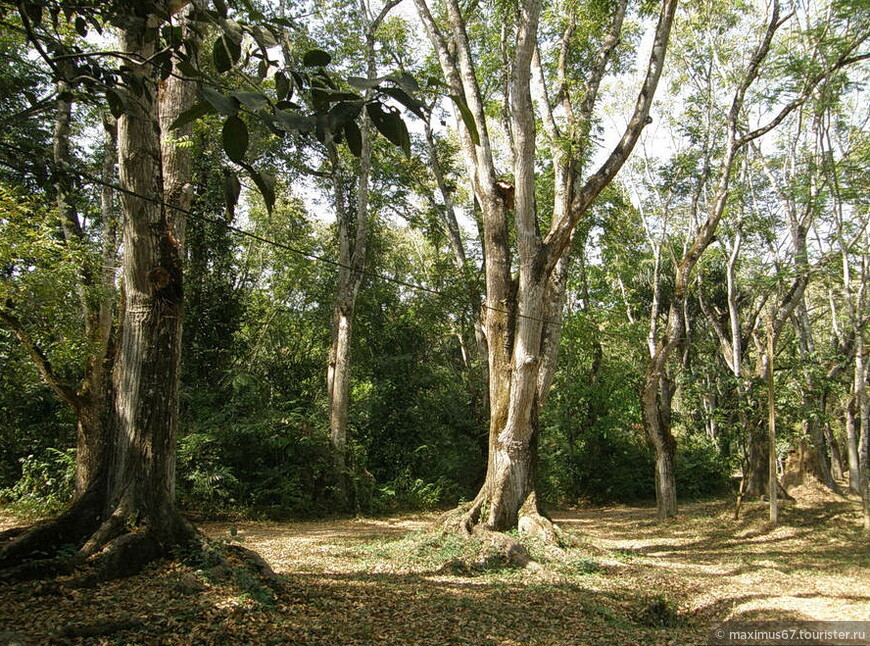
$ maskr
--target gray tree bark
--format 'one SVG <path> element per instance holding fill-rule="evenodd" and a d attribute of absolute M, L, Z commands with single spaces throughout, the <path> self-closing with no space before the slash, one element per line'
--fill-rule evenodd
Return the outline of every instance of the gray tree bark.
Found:
<path fill-rule="evenodd" d="M 644 127 L 660 73 L 676 2 L 664 3 L 644 85 L 622 140 L 597 172 L 581 185 L 578 172 L 583 164 L 556 145 L 553 219 L 548 235 L 541 237 L 535 194 L 535 168 L 537 141 L 533 95 L 533 76 L 540 67 L 536 60 L 538 21 L 542 3 L 536 0 L 526 0 L 517 8 L 515 38 L 505 47 L 507 88 L 507 128 L 511 139 L 514 192 L 512 203 L 498 190 L 492 145 L 464 18 L 456 0 L 446 0 L 447 27 L 442 33 L 425 0 L 415 2 L 452 93 L 466 105 L 474 123 L 475 138 L 468 127 L 461 129 L 461 139 L 473 191 L 482 213 L 486 287 L 484 328 L 488 347 L 490 407 L 489 450 L 486 479 L 471 506 L 448 518 L 466 533 L 478 526 L 500 532 L 514 527 L 555 539 L 554 527 L 540 513 L 535 483 L 539 410 L 549 389 L 558 339 L 555 322 L 544 317 L 560 308 L 564 293 L 564 262 L 578 221 L 627 159 Z M 559 136 L 552 105 L 537 80 L 535 94 L 549 134 Z M 601 61 L 587 87 L 592 103 L 614 42 L 603 45 Z M 513 216 L 518 261 L 516 280 L 512 275 L 512 257 L 508 217 Z M 584 130 L 572 115 L 570 136 L 586 146 Z M 563 56 L 560 64 L 564 73 L 567 57 Z"/>

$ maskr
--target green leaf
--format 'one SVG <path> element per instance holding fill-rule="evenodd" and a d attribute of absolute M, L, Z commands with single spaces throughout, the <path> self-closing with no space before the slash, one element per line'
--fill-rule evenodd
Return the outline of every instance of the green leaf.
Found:
<path fill-rule="evenodd" d="M 314 121 L 310 118 L 276 109 L 273 116 L 273 121 L 276 126 L 282 130 L 289 133 L 298 132 L 310 132 L 314 130 L 315 126 Z"/>
<path fill-rule="evenodd" d="M 231 160 L 237 163 L 243 161 L 249 145 L 249 136 L 248 129 L 244 121 L 236 115 L 227 118 L 223 126 L 222 135 L 224 151 Z"/>
<path fill-rule="evenodd" d="M 225 96 L 219 92 L 210 88 L 203 88 L 201 91 L 204 99 L 213 106 L 218 113 L 225 116 L 233 116 L 238 112 L 239 104 L 235 98 Z"/>
<path fill-rule="evenodd" d="M 116 91 L 112 89 L 107 89 L 105 94 L 111 114 L 117 119 L 126 111 L 126 105 L 122 96 Z"/>
<path fill-rule="evenodd" d="M 255 26 L 253 29 L 253 36 L 260 46 L 265 48 L 276 47 L 278 44 L 276 37 L 270 29 L 260 26 Z"/>
<path fill-rule="evenodd" d="M 395 72 L 390 74 L 387 78 L 395 83 L 409 94 L 411 94 L 420 90 L 420 86 L 414 77 L 410 74 L 406 72 Z"/>
<path fill-rule="evenodd" d="M 82 17 L 80 16 L 75 19 L 75 29 L 78 34 L 82 37 L 86 37 L 88 32 L 87 25 L 87 21 Z"/>
<path fill-rule="evenodd" d="M 215 40 L 213 48 L 213 59 L 216 70 L 220 73 L 224 73 L 228 71 L 232 68 L 232 62 L 229 51 L 226 44 L 226 40 L 224 36 L 221 36 Z"/>
<path fill-rule="evenodd" d="M 172 130 L 180 128 L 208 114 L 212 114 L 216 111 L 214 107 L 211 103 L 204 101 L 195 104 L 186 110 L 171 124 L 170 129 Z"/>
<path fill-rule="evenodd" d="M 361 77 L 351 76 L 347 78 L 347 83 L 352 87 L 360 91 L 377 88 L 381 83 L 388 79 L 386 77 L 382 77 L 375 79 L 369 79 Z"/>
<path fill-rule="evenodd" d="M 457 95 L 453 94 L 449 95 L 456 105 L 460 113 L 461 118 L 467 130 L 472 141 L 476 145 L 480 145 L 480 137 L 474 117 L 464 99 Z"/>
<path fill-rule="evenodd" d="M 310 67 L 324 67 L 330 64 L 332 59 L 330 54 L 322 50 L 314 49 L 305 53 L 303 57 L 303 65 Z"/>
<path fill-rule="evenodd" d="M 214 64 L 219 73 L 224 73 L 230 70 L 241 58 L 241 39 L 236 40 L 233 34 L 223 34 L 215 41 L 213 51 Z"/>
<path fill-rule="evenodd" d="M 228 14 L 228 8 L 225 0 L 214 0 L 214 4 L 215 8 L 218 13 L 222 18 L 226 18 Z"/>
<path fill-rule="evenodd" d="M 224 169 L 224 191 L 226 202 L 226 216 L 229 221 L 233 219 L 235 212 L 235 206 L 237 205 L 241 190 L 241 184 L 237 175 L 228 169 Z"/>
<path fill-rule="evenodd" d="M 197 67 L 188 61 L 181 61 L 176 64 L 177 69 L 186 76 L 196 77 L 201 75 L 201 73 Z"/>
<path fill-rule="evenodd" d="M 278 100 L 282 100 L 288 98 L 290 94 L 291 88 L 289 80 L 285 74 L 279 71 L 275 75 L 275 80 L 276 96 Z"/>
<path fill-rule="evenodd" d="M 264 109 L 269 106 L 269 101 L 263 94 L 256 92 L 237 91 L 232 93 L 232 96 L 236 98 L 241 104 L 254 111 Z"/>
<path fill-rule="evenodd" d="M 410 138 L 405 123 L 397 112 L 390 110 L 384 110 L 382 106 L 378 103 L 372 103 L 367 106 L 367 112 L 373 123 L 379 132 L 392 143 L 402 149 L 406 156 L 410 156 Z"/>
<path fill-rule="evenodd" d="M 351 153 L 356 157 L 360 157 L 362 150 L 361 132 L 359 127 L 356 122 L 350 121 L 345 126 L 344 131 L 346 142 Z"/>
<path fill-rule="evenodd" d="M 380 91 L 398 101 L 421 119 L 425 119 L 425 104 L 417 99 L 411 96 L 401 88 L 387 87 L 383 87 Z"/>
<path fill-rule="evenodd" d="M 355 121 L 361 112 L 363 105 L 359 102 L 342 102 L 334 106 L 329 112 L 327 116 L 327 127 L 333 133 L 340 133 L 344 128 L 347 123 Z"/>
<path fill-rule="evenodd" d="M 264 199 L 268 213 L 271 213 L 275 203 L 276 197 L 275 189 L 276 185 L 276 179 L 274 175 L 267 173 L 258 171 L 249 164 L 243 163 L 241 165 L 246 169 L 255 183 Z"/>

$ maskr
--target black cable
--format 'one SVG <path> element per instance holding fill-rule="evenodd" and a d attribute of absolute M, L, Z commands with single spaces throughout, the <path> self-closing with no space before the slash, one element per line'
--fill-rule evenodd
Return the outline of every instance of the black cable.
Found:
<path fill-rule="evenodd" d="M 71 170 L 77 176 L 97 185 L 115 190 L 179 212 L 186 216 L 208 224 L 222 227 L 237 234 L 300 256 L 312 261 L 318 262 L 353 271 L 353 267 L 332 259 L 299 249 L 235 226 L 222 219 L 200 214 L 157 198 L 142 195 L 116 184 L 107 182 L 85 171 L 69 167 L 64 170 Z M 421 292 L 439 296 L 458 303 L 458 299 L 450 294 L 418 284 L 405 281 L 370 270 L 361 269 L 360 274 Z M 562 327 L 564 323 L 554 320 L 517 313 L 515 317 L 547 324 L 556 327 Z M 0 146 L 18 154 L 27 155 L 39 162 L 35 151 L 29 151 L 1 141 Z M 481 307 L 489 311 L 511 315 L 509 311 L 481 303 Z M 51 166 L 55 165 L 53 161 L 48 161 L 44 155 L 41 160 Z M 0 162 L 15 170 L 14 166 L 4 161 Z"/>

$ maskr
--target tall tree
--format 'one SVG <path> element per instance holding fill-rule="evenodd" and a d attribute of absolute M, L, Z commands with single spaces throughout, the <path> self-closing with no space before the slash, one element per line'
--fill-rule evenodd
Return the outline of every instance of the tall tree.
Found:
<path fill-rule="evenodd" d="M 866 38 L 866 33 L 852 34 L 832 52 L 824 51 L 818 43 L 809 55 L 814 64 L 811 73 L 798 80 L 798 90 L 790 97 L 782 96 L 782 107 L 762 117 L 756 125 L 748 125 L 747 111 L 753 99 L 748 94 L 764 71 L 765 62 L 774 47 L 774 38 L 792 15 L 781 16 L 779 3 L 774 1 L 766 25 L 745 67 L 740 71 L 726 115 L 721 154 L 715 157 L 718 173 L 711 173 L 709 158 L 692 199 L 692 219 L 697 225 L 681 256 L 674 264 L 674 285 L 667 311 L 647 367 L 642 394 L 645 429 L 656 455 L 657 510 L 660 520 L 676 515 L 676 492 L 673 468 L 675 442 L 671 429 L 671 396 L 667 368 L 669 359 L 684 338 L 686 327 L 684 307 L 692 273 L 702 255 L 714 239 L 718 226 L 728 208 L 734 171 L 742 154 L 758 139 L 778 127 L 790 115 L 810 99 L 816 87 L 835 72 L 857 61 L 855 50 Z M 806 270 L 785 294 L 772 331 L 778 335 L 787 323 L 806 284 Z M 740 332 L 732 315 L 730 322 L 730 336 L 719 335 L 723 347 L 729 347 L 732 371 L 738 376 L 740 363 Z M 761 450 L 755 462 L 759 465 L 758 473 L 767 479 L 767 454 Z M 805 243 L 807 221 L 794 220 L 795 235 Z M 701 59 L 701 66 L 709 72 L 710 60 L 720 60 L 717 51 Z M 712 182 L 707 200 L 701 200 L 708 178 Z M 766 375 L 762 351 L 759 355 L 760 375 Z M 762 446 L 764 438 L 758 438 L 756 446 Z M 699 212 L 706 207 L 705 216 Z"/>
<path fill-rule="evenodd" d="M 661 72 L 677 1 L 663 2 L 645 78 L 631 118 L 620 141 L 596 172 L 583 182 L 581 176 L 597 92 L 621 36 L 626 3 L 615 5 L 586 80 L 573 77 L 567 55 L 576 43 L 576 24 L 570 19 L 555 50 L 560 84 L 554 99 L 549 98 L 544 81 L 532 83 L 535 76 L 543 79 L 539 35 L 542 1 L 526 0 L 499 17 L 507 22 L 502 32 L 504 123 L 510 144 L 508 158 L 513 182 L 500 182 L 479 70 L 476 65 L 466 17 L 456 0 L 445 1 L 446 25 L 439 24 L 426 0 L 414 1 L 436 53 L 463 125 L 462 145 L 473 194 L 481 212 L 486 286 L 484 327 L 488 344 L 490 411 L 488 467 L 484 484 L 469 508 L 462 511 L 456 526 L 468 532 L 478 525 L 498 532 L 514 527 L 555 538 L 552 526 L 540 513 L 536 489 L 537 419 L 551 383 L 552 361 L 564 286 L 562 268 L 577 224 L 628 158 L 646 122 Z M 535 119 L 535 102 L 551 143 L 554 174 L 552 210 L 537 205 L 535 172 L 540 140 Z M 569 85 L 580 84 L 585 92 L 575 113 Z M 550 215 L 549 232 L 541 235 L 545 212 Z M 512 228 L 516 243 L 517 267 L 513 266 Z M 572 19 L 575 7 L 569 3 L 561 7 Z M 567 116 L 561 124 L 555 115 L 561 110 Z"/>
<path fill-rule="evenodd" d="M 333 199 L 338 224 L 339 268 L 338 282 L 333 310 L 331 343 L 327 371 L 330 438 L 334 449 L 340 504 L 347 505 L 349 501 L 349 480 L 347 471 L 348 415 L 350 396 L 351 341 L 356 300 L 364 274 L 370 221 L 369 197 L 372 160 L 372 129 L 369 117 L 362 114 L 359 129 L 359 168 L 356 179 L 355 205 L 346 204 L 346 192 L 343 182 L 336 142 L 330 139 L 326 141 L 333 183 Z M 374 84 L 377 78 L 376 32 L 398 0 L 388 0 L 376 15 L 372 15 L 369 3 L 365 0 L 360 0 L 358 10 L 363 31 L 366 84 Z"/>
<path fill-rule="evenodd" d="M 81 548 L 68 565 L 94 556 L 100 565 L 97 576 L 123 576 L 195 534 L 193 528 L 174 506 L 175 440 L 178 411 L 178 375 L 183 307 L 182 256 L 183 229 L 177 214 L 170 214 L 170 208 L 184 205 L 175 188 L 186 184 L 189 167 L 161 150 L 159 66 L 154 64 L 161 42 L 159 28 L 179 7 L 160 4 L 123 3 L 117 6 L 111 20 L 119 29 L 119 54 L 125 62 L 121 70 L 121 85 L 114 96 L 124 107 L 118 119 L 118 163 L 123 221 L 122 300 L 120 335 L 112 384 L 111 433 L 105 437 L 101 463 L 74 504 L 57 519 L 33 529 L 0 551 L 0 564 L 8 566 L 38 550 L 50 551 L 70 542 Z M 164 89 L 164 110 L 176 115 L 184 111 L 187 92 L 172 93 L 172 81 Z M 26 21 L 32 10 L 22 5 L 22 16 Z"/>

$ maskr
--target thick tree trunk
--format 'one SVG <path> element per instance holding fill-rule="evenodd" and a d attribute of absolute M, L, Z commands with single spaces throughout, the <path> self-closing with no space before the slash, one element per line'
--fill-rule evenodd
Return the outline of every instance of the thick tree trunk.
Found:
<path fill-rule="evenodd" d="M 536 118 L 531 87 L 535 56 L 541 1 L 526 0 L 516 5 L 516 24 L 509 41 L 504 31 L 506 92 L 507 124 L 512 152 L 513 200 L 500 191 L 484 103 L 476 74 L 463 11 L 457 0 L 446 0 L 447 36 L 441 31 L 425 0 L 414 0 L 455 100 L 462 106 L 461 142 L 475 198 L 481 210 L 486 291 L 484 327 L 487 341 L 490 402 L 489 451 L 486 479 L 478 495 L 458 525 L 468 532 L 477 525 L 496 532 L 514 528 L 556 539 L 556 528 L 539 512 L 535 484 L 538 413 L 551 384 L 558 340 L 556 325 L 545 331 L 545 318 L 562 303 L 561 272 L 577 223 L 626 161 L 644 128 L 661 71 L 676 5 L 675 0 L 664 1 L 643 85 L 623 137 L 599 169 L 581 186 L 579 178 L 584 156 L 564 153 L 565 147 L 553 141 L 555 180 L 553 188 L 554 200 L 549 233 L 542 238 L 536 202 Z M 567 91 L 560 100 L 570 122 L 565 133 L 560 133 L 545 88 L 537 92 L 548 134 L 561 142 L 571 139 L 582 151 L 588 143 L 586 124 L 577 124 Z M 616 11 L 612 32 L 602 45 L 592 78 L 588 80 L 580 118 L 591 115 L 599 86 L 620 33 L 625 2 Z M 511 269 L 514 236 L 518 262 L 516 280 Z M 565 56 L 559 62 L 563 82 L 567 82 Z M 564 35 L 566 52 L 569 48 L 571 29 Z M 508 223 L 508 212 L 513 212 L 513 237 Z"/>
<path fill-rule="evenodd" d="M 119 166 L 123 213 L 123 271 L 124 293 L 120 339 L 113 377 L 114 405 L 104 461 L 70 509 L 58 519 L 35 528 L 0 551 L 0 567 L 9 568 L 35 552 L 54 550 L 71 543 L 81 548 L 73 559 L 52 559 L 38 567 L 24 565 L 7 571 L 7 576 L 27 576 L 30 571 L 52 571 L 58 561 L 70 566 L 92 558 L 97 566 L 94 578 L 112 578 L 133 573 L 155 557 L 168 553 L 172 546 L 195 537 L 195 530 L 174 507 L 175 441 L 178 413 L 178 381 L 183 303 L 181 246 L 165 206 L 156 71 L 149 62 L 129 65 L 126 86 L 137 90 L 126 92 L 126 110 L 118 122 Z M 149 15 L 131 15 L 120 37 L 120 48 L 133 60 L 149 61 L 158 44 L 156 27 L 149 24 Z"/>
<path fill-rule="evenodd" d="M 108 481 L 107 509 L 127 522 L 144 523 L 161 535 L 174 536 L 182 523 L 174 507 L 175 445 L 178 416 L 178 394 L 183 306 L 182 260 L 179 232 L 164 203 L 164 181 L 158 111 L 158 92 L 154 69 L 148 64 L 131 67 L 131 81 L 145 89 L 141 94 L 127 92 L 127 109 L 118 122 L 120 184 L 126 189 L 121 198 L 124 216 L 123 229 L 124 254 L 122 263 L 124 292 L 123 317 L 114 381 L 116 435 Z M 134 57 L 146 60 L 155 53 L 156 30 L 133 20 L 121 35 L 120 48 Z"/>
<path fill-rule="evenodd" d="M 768 479 L 769 447 L 765 433 L 766 427 L 754 427 L 748 430 L 748 437 L 747 457 L 743 475 L 745 481 L 744 490 L 744 497 L 751 499 L 760 499 L 768 496 Z"/>
<path fill-rule="evenodd" d="M 823 429 L 825 441 L 830 450 L 831 470 L 832 475 L 835 481 L 842 480 L 845 476 L 845 470 L 839 443 L 834 436 L 832 428 L 829 422 L 825 422 Z"/>

